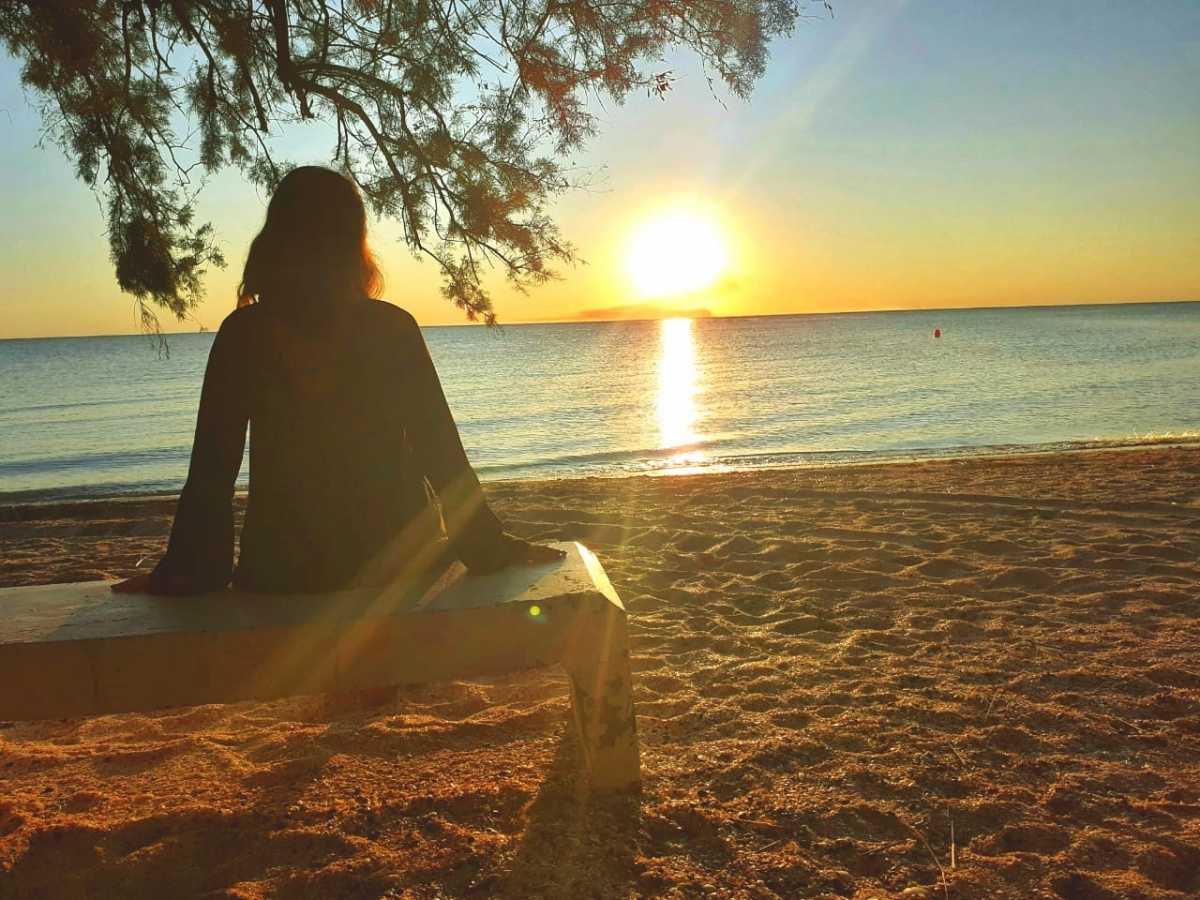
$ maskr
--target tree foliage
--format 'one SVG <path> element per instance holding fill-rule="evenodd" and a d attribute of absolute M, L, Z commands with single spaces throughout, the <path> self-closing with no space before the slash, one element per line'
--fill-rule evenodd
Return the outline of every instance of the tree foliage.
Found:
<path fill-rule="evenodd" d="M 712 76 L 743 97 L 763 72 L 770 38 L 790 31 L 805 0 L 343 0 L 31 0 L 24 2 L 0 2 L 0 36 L 23 63 L 23 81 L 42 101 L 45 130 L 74 160 L 79 177 L 102 198 L 118 284 L 137 299 L 144 321 L 153 325 L 155 306 L 183 317 L 200 300 L 205 267 L 224 264 L 211 226 L 193 221 L 194 200 L 204 175 L 232 164 L 268 192 L 287 169 L 272 153 L 272 138 L 291 123 L 313 118 L 330 123 L 332 164 L 355 180 L 375 214 L 400 220 L 409 247 L 438 261 L 447 297 L 472 319 L 495 320 L 482 280 L 486 266 L 497 264 L 517 289 L 542 282 L 574 253 L 546 213 L 549 199 L 571 185 L 563 162 L 596 128 L 587 101 L 594 94 L 619 101 L 635 89 L 665 95 L 671 76 L 652 67 L 673 46 L 692 48 Z"/>

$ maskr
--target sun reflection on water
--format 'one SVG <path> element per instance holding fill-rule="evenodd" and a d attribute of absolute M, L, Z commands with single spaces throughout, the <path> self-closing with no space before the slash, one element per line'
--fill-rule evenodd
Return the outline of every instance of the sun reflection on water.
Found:
<path fill-rule="evenodd" d="M 661 351 L 659 365 L 659 386 L 657 402 L 660 447 L 666 451 L 678 448 L 679 452 L 670 455 L 667 461 L 673 467 L 700 463 L 705 457 L 703 451 L 691 447 L 703 440 L 696 430 L 698 415 L 697 397 L 700 393 L 692 319 L 665 319 L 660 322 Z"/>

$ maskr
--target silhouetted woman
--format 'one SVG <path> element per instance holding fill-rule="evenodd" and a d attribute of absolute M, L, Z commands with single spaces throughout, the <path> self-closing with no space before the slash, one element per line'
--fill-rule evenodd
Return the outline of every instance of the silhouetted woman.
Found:
<path fill-rule="evenodd" d="M 203 386 L 188 478 L 178 505 L 167 552 L 152 573 L 121 582 L 114 590 L 187 595 L 220 589 L 231 581 L 241 589 L 266 592 L 314 592 L 388 583 L 442 567 L 455 556 L 474 572 L 489 572 L 511 564 L 557 559 L 561 553 L 508 536 L 486 503 L 462 444 L 419 328 L 410 313 L 377 298 L 381 279 L 367 246 L 365 209 L 354 184 L 339 174 L 321 167 L 300 167 L 283 178 L 269 204 L 265 225 L 249 248 L 236 310 L 225 319 L 212 344 Z M 250 423 L 249 489 L 238 564 L 234 570 L 232 497 Z"/>

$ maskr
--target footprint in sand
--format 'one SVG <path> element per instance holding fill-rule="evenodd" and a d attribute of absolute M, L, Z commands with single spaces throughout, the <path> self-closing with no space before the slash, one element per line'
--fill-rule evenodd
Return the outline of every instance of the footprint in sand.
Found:
<path fill-rule="evenodd" d="M 770 720 L 774 725 L 791 730 L 804 730 L 812 721 L 812 716 L 804 712 L 793 710 L 786 710 L 770 715 Z"/>
<path fill-rule="evenodd" d="M 959 578 L 976 572 L 975 567 L 961 561 L 946 557 L 935 557 L 915 566 L 915 571 L 928 578 L 938 579 Z"/>
<path fill-rule="evenodd" d="M 1045 570 L 1026 567 L 1010 567 L 993 577 L 989 583 L 990 588 L 1011 588 L 1027 590 L 1045 590 L 1055 585 L 1055 576 Z"/>
<path fill-rule="evenodd" d="M 829 622 L 810 615 L 802 615 L 774 623 L 771 627 L 773 631 L 788 635 L 809 635 L 824 632 L 832 632 L 836 630 L 836 626 Z"/>
<path fill-rule="evenodd" d="M 1066 829 L 1055 826 L 1027 823 L 1005 827 L 999 834 L 970 844 L 972 851 L 987 855 L 996 855 L 1008 853 L 1036 853 L 1050 856 L 1063 850 L 1070 844 L 1070 838 Z"/>

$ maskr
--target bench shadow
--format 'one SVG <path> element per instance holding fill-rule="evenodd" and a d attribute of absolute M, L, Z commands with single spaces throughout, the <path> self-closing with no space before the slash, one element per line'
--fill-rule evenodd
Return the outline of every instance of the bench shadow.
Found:
<path fill-rule="evenodd" d="M 316 828 L 302 813 L 296 819 L 290 808 L 319 776 L 333 750 L 315 745 L 303 759 L 286 758 L 248 781 L 246 788 L 271 788 L 270 801 L 243 808 L 198 807 L 145 816 L 113 826 L 94 825 L 86 810 L 33 830 L 24 849 L 0 882 L 7 881 L 11 894 L 0 888 L 0 896 L 81 898 L 116 895 L 132 899 L 176 896 L 219 896 L 241 883 L 261 881 L 273 869 L 291 869 L 296 877 L 276 885 L 281 894 L 323 890 L 323 868 L 354 858 L 361 852 L 355 828 L 347 822 L 335 832 Z M 515 858 L 509 867 L 468 886 L 460 872 L 427 873 L 451 895 L 494 896 L 515 898 L 627 896 L 637 875 L 634 859 L 641 818 L 640 795 L 591 793 L 574 732 L 566 727 L 535 796 L 528 804 Z M 346 876 L 348 883 L 374 897 L 403 873 L 383 871 Z M 368 709 L 378 697 L 351 698 Z M 354 703 L 339 710 L 353 714 Z"/>
<path fill-rule="evenodd" d="M 570 728 L 561 737 L 555 756 L 537 794 L 527 810 L 527 823 L 511 868 L 489 887 L 498 896 L 515 898 L 544 897 L 627 896 L 631 882 L 636 878 L 635 859 L 636 842 L 641 822 L 641 794 L 591 792 L 587 785 L 581 750 Z"/>
<path fill-rule="evenodd" d="M 146 816 L 115 827 L 99 827 L 78 816 L 33 831 L 25 849 L 3 877 L 8 889 L 0 888 L 0 896 L 74 898 L 120 897 L 132 900 L 171 897 L 223 896 L 233 885 L 260 880 L 272 865 L 314 869 L 352 856 L 356 849 L 350 836 L 333 833 L 315 833 L 306 829 L 282 829 L 283 817 L 269 810 L 202 808 Z"/>

